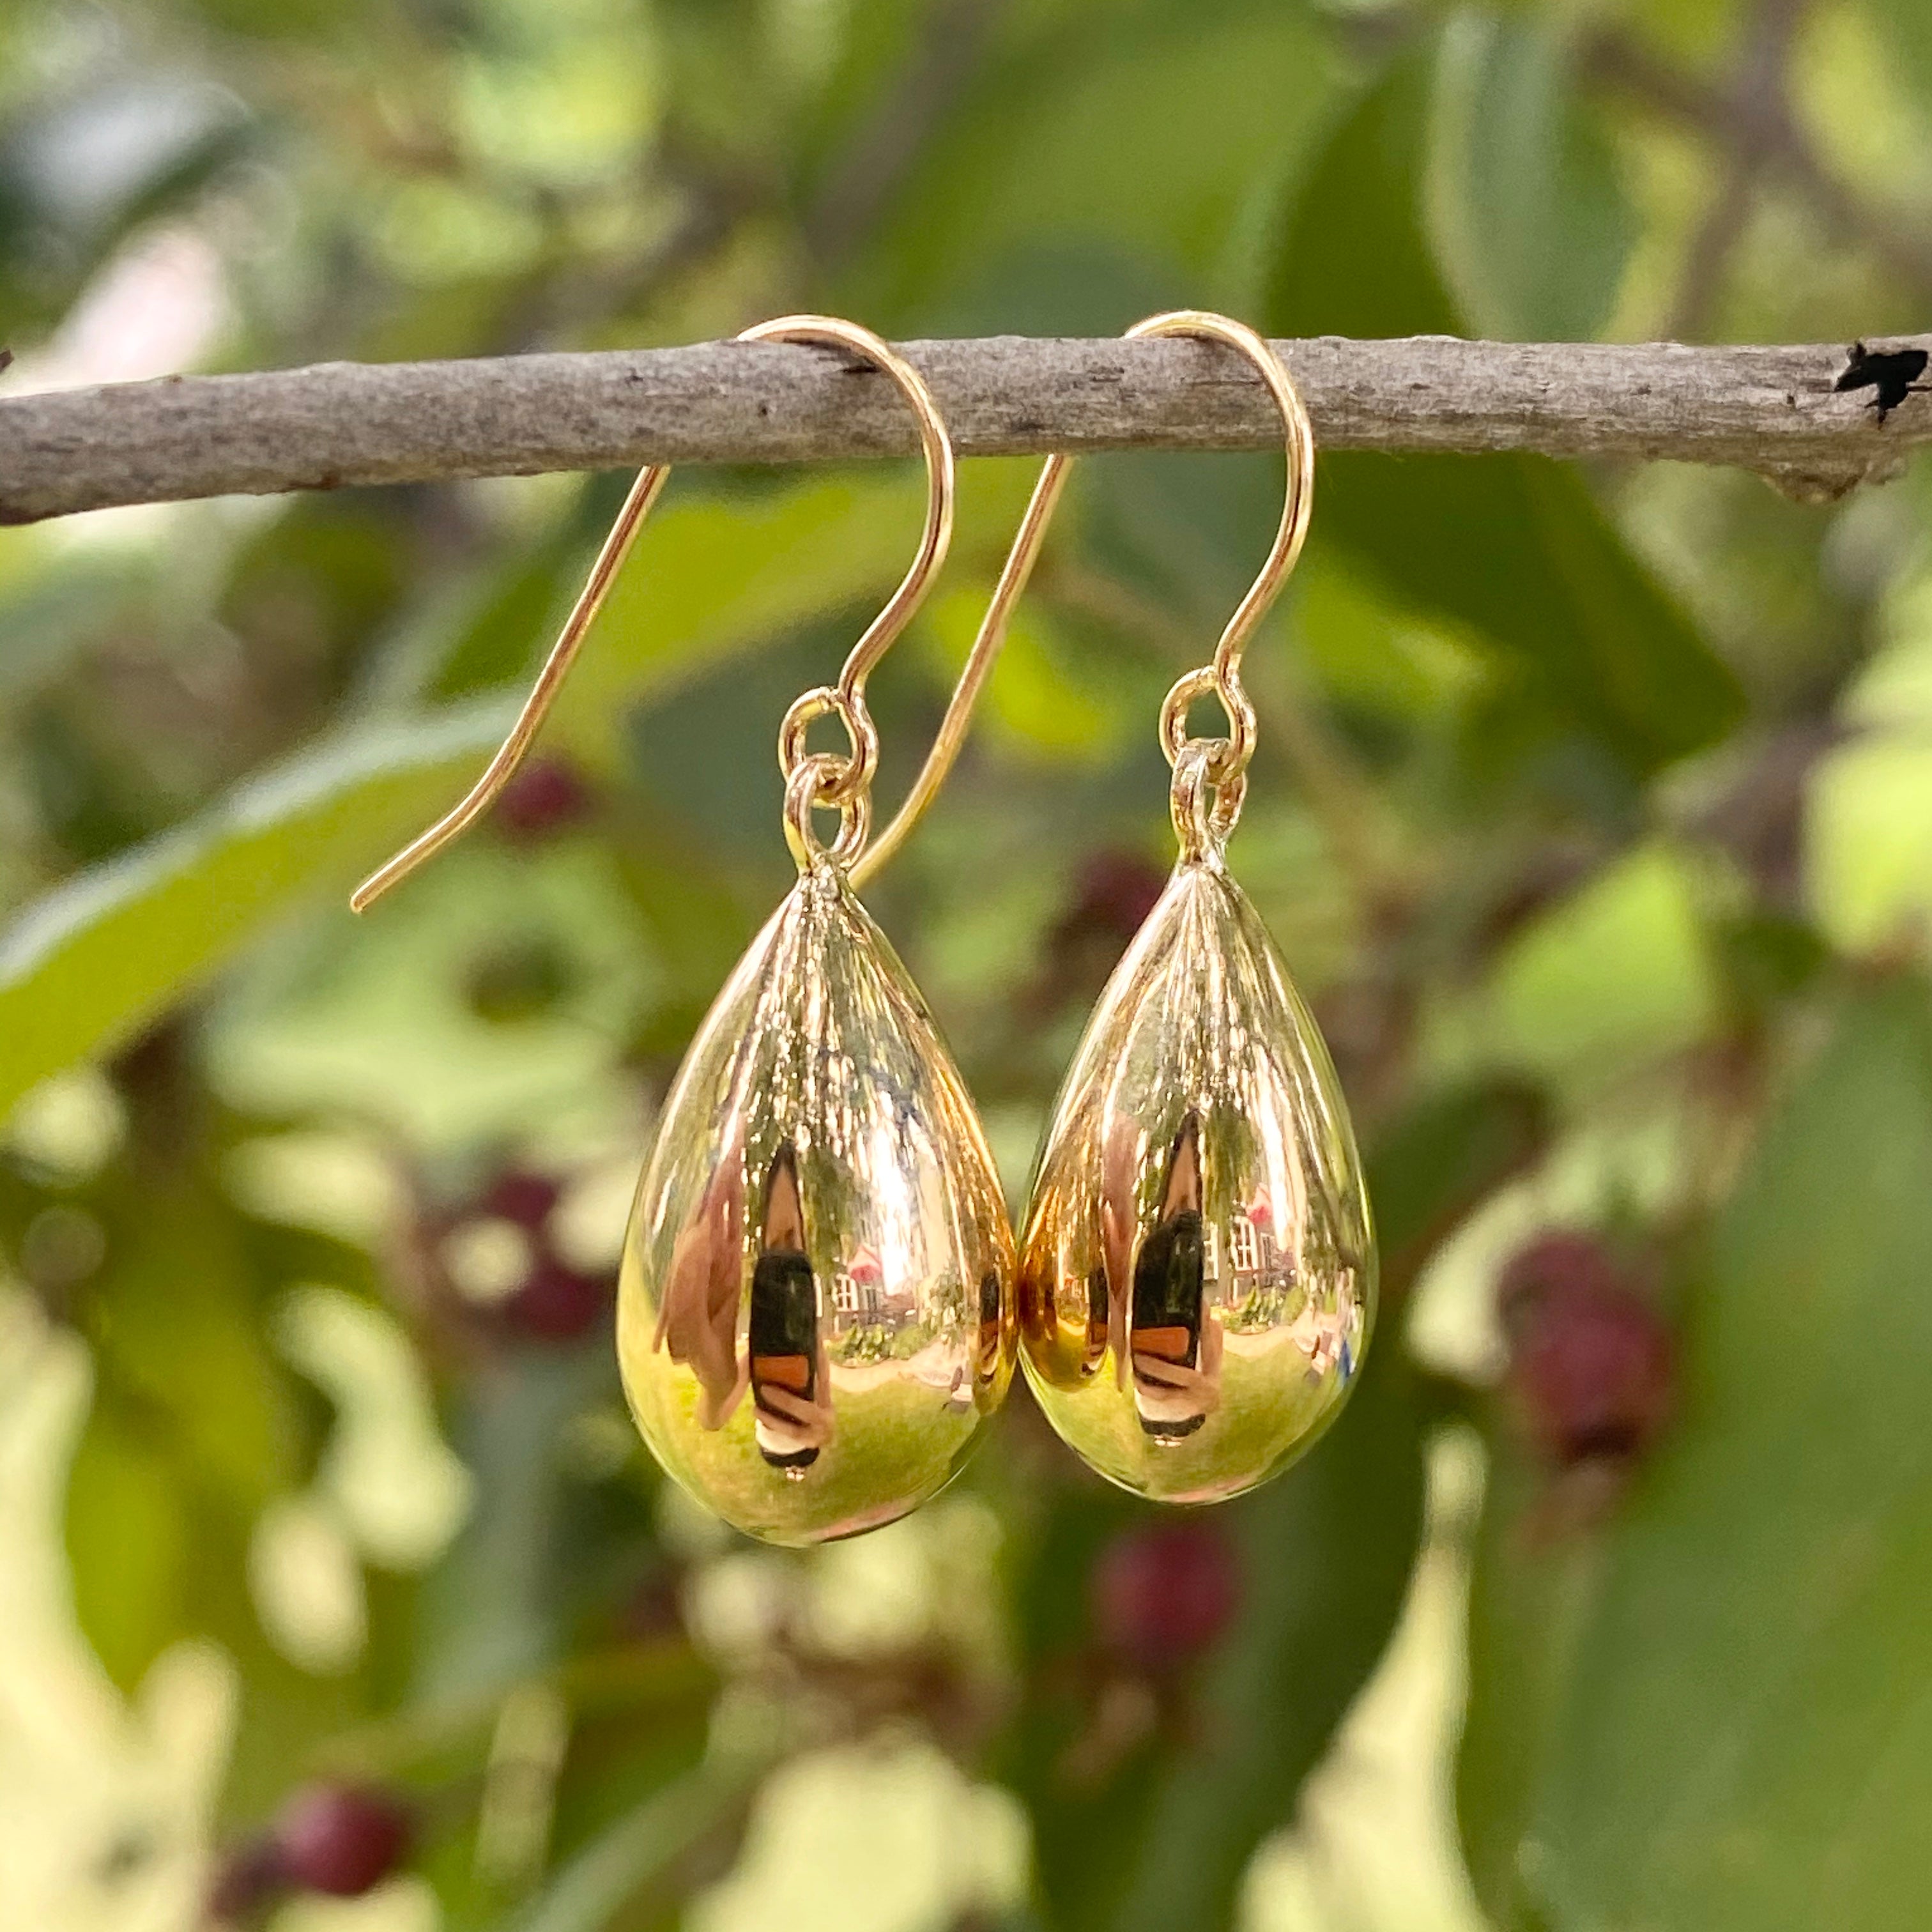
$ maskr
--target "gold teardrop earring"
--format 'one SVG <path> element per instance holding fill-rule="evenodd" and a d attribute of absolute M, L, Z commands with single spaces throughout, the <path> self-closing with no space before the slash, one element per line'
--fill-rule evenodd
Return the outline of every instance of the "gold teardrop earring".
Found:
<path fill-rule="evenodd" d="M 1291 572 L 1308 527 L 1313 479 L 1312 431 L 1288 370 L 1262 338 L 1226 317 L 1189 310 L 1149 319 L 1128 335 L 1203 337 L 1239 351 L 1258 370 L 1284 420 L 1288 471 L 1284 513 L 1267 562 L 1227 625 L 1210 664 L 1181 676 L 1163 701 L 1160 722 L 1180 855 L 1169 882 L 1103 991 L 1064 1081 L 1036 1165 L 1018 1264 L 1022 1357 L 1033 1390 L 1054 1430 L 1102 1476 L 1140 1495 L 1179 1504 L 1219 1501 L 1242 1493 L 1288 1466 L 1336 1416 L 1359 1368 L 1372 1322 L 1377 1266 L 1369 1205 L 1347 1108 L 1323 1040 L 1256 913 L 1225 866 L 1225 846 L 1240 813 L 1257 721 L 1238 674 L 1242 650 Z M 1043 470 L 1000 588 L 1010 604 L 1031 566 L 1066 470 L 1058 455 Z M 1189 706 L 1213 694 L 1228 720 L 1226 738 L 1190 737 Z"/>
<path fill-rule="evenodd" d="M 963 734 L 983 668 L 956 694 L 924 771 L 895 821 L 867 851 L 878 735 L 864 700 L 866 677 L 910 620 L 946 557 L 952 521 L 955 465 L 946 428 L 920 374 L 872 332 L 833 317 L 789 316 L 746 330 L 740 340 L 824 344 L 855 352 L 888 374 L 916 416 L 929 485 L 920 550 L 900 586 L 850 652 L 836 685 L 808 690 L 788 712 L 778 736 L 785 835 L 800 875 L 714 1000 L 670 1088 L 632 1210 L 620 1278 L 616 1346 L 626 1394 L 644 1437 L 670 1474 L 713 1511 L 744 1532 L 781 1544 L 810 1544 L 878 1527 L 914 1509 L 950 1479 L 1010 1384 L 1014 1358 L 1013 1244 L 999 1182 L 974 1106 L 916 989 L 853 890 L 894 850 L 936 790 Z M 470 796 L 355 894 L 358 910 L 471 824 L 502 788 L 532 738 L 669 469 L 662 464 L 640 472 L 514 728 Z M 830 713 L 846 730 L 846 753 L 808 750 L 808 726 Z M 838 829 L 827 845 L 814 823 L 814 811 L 836 811 Z"/>

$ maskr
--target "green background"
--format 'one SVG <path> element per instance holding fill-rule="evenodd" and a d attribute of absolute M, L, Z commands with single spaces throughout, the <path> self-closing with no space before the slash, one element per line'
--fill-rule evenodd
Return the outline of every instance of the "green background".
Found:
<path fill-rule="evenodd" d="M 1017 1394 L 960 1486 L 902 1528 L 812 1556 L 740 1544 L 670 1496 L 623 1418 L 604 1325 L 563 1343 L 506 1328 L 464 1204 L 506 1168 L 559 1179 L 558 1243 L 601 1278 L 657 1100 L 709 998 L 788 880 L 773 736 L 795 692 L 828 678 L 910 554 L 920 484 L 905 469 L 680 472 L 616 589 L 544 739 L 590 804 L 542 839 L 490 830 L 358 924 L 344 892 L 467 782 L 572 595 L 624 479 L 558 478 L 137 508 L 0 534 L 0 1916 L 25 1926 L 194 1927 L 208 1863 L 317 1776 L 392 1787 L 418 1820 L 408 1870 L 362 1906 L 278 1922 L 320 1928 L 1247 1928 L 1250 1932 L 1709 1932 L 1919 1927 L 1932 1887 L 1932 1005 L 1924 972 L 1932 888 L 1932 475 L 1808 503 L 1722 470 L 1324 454 L 1305 560 L 1248 659 L 1262 742 L 1232 859 L 1328 1030 L 1369 1160 L 1386 1276 L 1377 1346 L 1343 1420 L 1290 1476 L 1210 1517 L 1238 1570 L 1239 1607 L 1206 1654 L 1151 1674 L 1099 1645 L 1090 1574 L 1153 1513 L 1088 1478 Z M 0 394 L 167 371 L 680 343 L 812 308 L 893 334 L 1115 332 L 1159 307 L 1219 307 L 1279 334 L 1849 342 L 1921 326 L 1932 294 L 1932 15 L 1916 0 L 1584 0 L 1485 7 L 1248 0 L 14 0 L 0 28 Z M 1128 934 L 1096 864 L 1158 875 L 1172 853 L 1155 715 L 1173 676 L 1206 656 L 1272 528 L 1278 460 L 1162 454 L 1083 464 L 956 777 L 869 901 L 952 1039 L 1013 1193 L 1090 1002 Z M 1663 1438 L 1607 1485 L 1543 1459 L 1523 1425 L 1492 1307 L 1501 1264 L 1544 1228 L 1593 1230 L 1640 1269 L 1678 1338 L 1676 1396 Z M 874 682 L 888 804 L 915 770 L 1024 500 L 1031 465 L 968 463 L 946 581 Z"/>

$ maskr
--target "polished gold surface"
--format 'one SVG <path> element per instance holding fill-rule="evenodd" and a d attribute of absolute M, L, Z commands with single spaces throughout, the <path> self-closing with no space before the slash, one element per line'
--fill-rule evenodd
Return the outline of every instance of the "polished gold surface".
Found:
<path fill-rule="evenodd" d="M 794 315 L 746 330 L 740 340 L 812 343 L 852 350 L 886 370 L 914 411 L 928 469 L 928 506 L 918 550 L 901 584 L 850 651 L 836 683 L 806 692 L 789 710 L 778 734 L 786 836 L 801 876 L 716 1000 L 674 1082 L 634 1208 L 620 1276 L 617 1345 L 626 1390 L 643 1434 L 673 1476 L 726 1520 L 767 1540 L 801 1545 L 854 1534 L 905 1514 L 947 1481 L 1010 1382 L 1015 1351 L 1012 1238 L 995 1172 L 973 1105 L 910 979 L 847 883 L 867 844 L 879 739 L 865 699 L 866 679 L 915 613 L 944 560 L 952 535 L 956 477 L 950 440 L 922 377 L 875 334 L 838 318 Z M 358 911 L 460 835 L 498 796 L 530 744 L 669 470 L 660 465 L 640 472 L 512 733 L 465 800 L 356 890 Z M 942 776 L 968 719 L 983 664 L 928 766 Z M 844 728 L 844 752 L 810 749 L 809 726 L 829 714 Z M 902 808 L 898 837 L 930 801 L 937 776 Z M 838 830 L 825 844 L 814 817 L 836 811 Z"/>
<path fill-rule="evenodd" d="M 620 1275 L 617 1342 L 626 1390 L 644 1437 L 672 1476 L 729 1522 L 770 1541 L 802 1545 L 859 1533 L 904 1515 L 949 1480 L 1010 1382 L 1015 1351 L 1012 1242 L 997 1176 L 970 1097 L 904 969 L 854 896 L 848 878 L 866 850 L 878 740 L 863 695 L 866 678 L 916 610 L 946 554 L 956 481 L 950 441 L 918 374 L 868 332 L 823 318 L 790 318 L 746 332 L 748 339 L 812 340 L 860 348 L 892 375 L 918 418 L 930 483 L 928 510 L 918 554 L 898 590 L 850 653 L 836 684 L 809 690 L 792 706 L 778 732 L 785 834 L 801 876 L 715 1001 L 675 1080 L 634 1208 Z M 830 713 L 846 729 L 844 753 L 808 748 L 809 724 Z M 814 821 L 816 811 L 836 811 L 839 826 L 828 846 Z"/>
<path fill-rule="evenodd" d="M 925 1502 L 952 1475 L 1010 1382 L 1013 1360 L 1012 1243 L 996 1173 L 970 1097 L 905 970 L 834 864 L 822 857 L 809 865 L 720 994 L 679 1072 L 633 1211 L 619 1291 L 618 1350 L 627 1395 L 645 1439 L 673 1477 L 740 1529 L 780 1544 L 813 1544 L 882 1526 Z"/>
<path fill-rule="evenodd" d="M 1244 800 L 1257 722 L 1239 677 L 1242 651 L 1292 568 L 1308 528 L 1313 483 L 1313 435 L 1291 377 L 1270 345 L 1243 325 L 1200 310 L 1150 317 L 1129 335 L 1198 335 L 1239 351 L 1261 376 L 1282 416 L 1288 478 L 1282 517 L 1268 558 L 1224 629 L 1210 662 L 1177 680 L 1161 708 L 1160 740 L 1173 772 L 1171 801 L 1181 854 L 1172 878 L 1104 992 L 1066 1080 L 1038 1162 L 1019 1257 L 1022 1360 L 1035 1394 L 1054 1429 L 1097 1471 L 1124 1487 L 1164 1502 L 1204 1503 L 1239 1495 L 1284 1468 L 1313 1442 L 1346 1400 L 1372 1327 L 1376 1264 L 1370 1210 L 1347 1110 L 1323 1042 L 1257 914 L 1226 869 L 1225 846 Z M 1064 458 L 1047 464 L 1002 586 L 1030 566 Z M 1228 736 L 1190 737 L 1186 712 L 1195 698 L 1220 698 Z"/>
<path fill-rule="evenodd" d="M 1022 1356 L 1033 1390 L 1055 1431 L 1104 1476 L 1143 1496 L 1177 1503 L 1220 1501 L 1251 1488 L 1294 1460 L 1334 1418 L 1358 1371 L 1373 1320 L 1376 1266 L 1369 1210 L 1349 1119 L 1327 1052 L 1269 937 L 1210 838 L 1182 860 L 1102 996 L 1063 1089 L 1039 1163 L 1019 1261 Z"/>

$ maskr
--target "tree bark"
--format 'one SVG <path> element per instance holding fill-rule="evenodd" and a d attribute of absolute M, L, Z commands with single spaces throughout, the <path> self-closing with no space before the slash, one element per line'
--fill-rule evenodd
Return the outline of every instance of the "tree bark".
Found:
<path fill-rule="evenodd" d="M 885 378 L 836 350 L 728 342 L 668 349 L 377 365 L 336 363 L 279 372 L 181 378 L 0 398 L 0 523 L 22 523 L 106 506 L 209 496 L 613 467 L 650 461 L 798 463 L 908 454 L 915 448 L 910 417 Z M 1558 457 L 1666 459 L 1744 466 L 1800 496 L 1831 496 L 1896 473 L 1912 448 L 1932 439 L 1932 402 L 1915 393 L 1882 419 L 1868 392 L 1836 392 L 1849 352 L 1840 345 L 1692 347 L 1678 345 L 1514 344 L 1430 337 L 1368 341 L 1324 338 L 1280 344 L 1324 448 L 1466 454 L 1522 449 Z M 1231 450 L 1278 446 L 1281 430 L 1258 380 L 1235 356 L 1203 342 L 998 338 L 908 344 L 904 352 L 928 378 L 962 456 L 1148 448 Z M 1932 349 L 1926 335 L 1872 345 L 1888 350 Z"/>

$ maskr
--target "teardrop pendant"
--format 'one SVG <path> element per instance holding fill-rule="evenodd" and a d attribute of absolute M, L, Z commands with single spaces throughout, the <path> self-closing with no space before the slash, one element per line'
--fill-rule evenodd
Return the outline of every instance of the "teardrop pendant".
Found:
<path fill-rule="evenodd" d="M 1022 1359 L 1036 1397 L 1055 1431 L 1097 1471 L 1123 1487 L 1168 1502 L 1207 1502 L 1237 1496 L 1286 1467 L 1334 1418 L 1359 1366 L 1374 1316 L 1376 1257 L 1366 1196 L 1348 1116 L 1325 1046 L 1252 906 L 1223 867 L 1218 838 L 1193 842 L 1103 992 L 1066 1078 L 1039 1160 L 1018 1267 Z"/>
<path fill-rule="evenodd" d="M 675 1479 L 734 1526 L 772 1542 L 802 1545 L 849 1535 L 893 1520 L 932 1496 L 954 1473 L 1010 1382 L 1013 1361 L 1012 1244 L 998 1177 L 973 1104 L 910 977 L 835 864 L 820 858 L 806 869 L 715 1001 L 673 1085 L 632 1213 L 619 1289 L 618 1353 L 628 1400 L 647 1443 Z"/>

